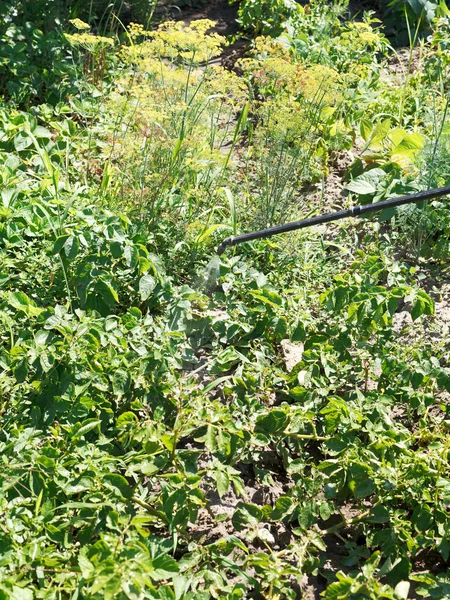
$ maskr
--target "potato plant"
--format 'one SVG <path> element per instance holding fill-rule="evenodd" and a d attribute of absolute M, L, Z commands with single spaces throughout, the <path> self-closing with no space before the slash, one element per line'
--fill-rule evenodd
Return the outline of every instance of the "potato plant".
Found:
<path fill-rule="evenodd" d="M 387 26 L 370 14 L 347 20 L 347 2 L 240 2 L 242 48 L 230 70 L 228 40 L 209 19 L 180 20 L 157 22 L 157 2 L 142 8 L 142 22 L 132 23 L 101 2 L 60 5 L 39 0 L 20 11 L 11 2 L 0 8 L 0 94 L 0 600 L 126 600 L 293 599 L 321 597 L 327 600 L 450 598 L 450 512 L 449 223 L 447 198 L 238 246 L 219 258 L 214 250 L 223 238 L 264 226 L 448 184 L 448 17 L 429 20 L 434 33 L 420 43 L 420 59 L 412 70 L 417 50 L 409 47 L 405 73 Z"/>

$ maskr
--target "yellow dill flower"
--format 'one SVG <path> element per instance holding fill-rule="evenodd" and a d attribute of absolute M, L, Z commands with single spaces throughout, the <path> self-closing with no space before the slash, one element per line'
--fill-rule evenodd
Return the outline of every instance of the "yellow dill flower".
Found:
<path fill-rule="evenodd" d="M 81 19 L 77 18 L 76 18 L 69 21 L 77 30 L 81 31 L 85 30 L 89 30 L 90 28 L 89 24 L 88 24 L 84 22 Z"/>
<path fill-rule="evenodd" d="M 245 81 L 234 73 L 218 65 L 214 65 L 205 72 L 205 86 L 207 93 L 214 94 L 219 94 L 235 102 L 243 102 L 247 100 L 248 94 L 248 90 Z"/>
<path fill-rule="evenodd" d="M 206 33 L 216 24 L 212 21 L 205 19 L 192 22 L 188 27 L 182 22 L 169 21 L 162 24 L 157 31 L 150 32 L 144 31 L 142 27 L 131 24 L 129 30 L 129 37 L 133 40 L 143 35 L 149 38 L 141 43 L 135 43 L 130 47 L 122 47 L 120 55 L 124 62 L 138 64 L 144 62 L 149 58 L 164 57 L 174 61 L 198 63 L 207 61 L 220 53 L 222 47 L 226 42 L 225 38 L 215 33 Z"/>
<path fill-rule="evenodd" d="M 129 37 L 133 40 L 139 37 L 147 34 L 142 24 L 134 23 L 130 23 L 126 31 Z"/>
<path fill-rule="evenodd" d="M 111 38 L 101 36 L 97 36 L 89 33 L 84 32 L 79 34 L 64 34 L 66 39 L 71 45 L 76 46 L 80 46 L 93 53 L 94 52 L 101 47 L 110 46 L 114 46 L 114 40 Z"/>

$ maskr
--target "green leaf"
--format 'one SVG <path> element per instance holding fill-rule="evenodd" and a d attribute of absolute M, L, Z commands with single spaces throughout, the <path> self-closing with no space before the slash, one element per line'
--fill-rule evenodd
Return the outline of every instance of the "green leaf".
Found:
<path fill-rule="evenodd" d="M 138 417 L 132 412 L 128 411 L 123 413 L 117 418 L 116 423 L 116 427 L 120 429 L 132 424 L 134 424 L 138 422 Z"/>
<path fill-rule="evenodd" d="M 112 307 L 119 302 L 119 298 L 116 289 L 115 290 L 116 285 L 110 277 L 100 277 L 96 285 L 97 288 L 104 301 L 110 306 Z"/>
<path fill-rule="evenodd" d="M 63 248 L 66 242 L 70 236 L 68 235 L 65 235 L 58 237 L 54 244 L 53 249 L 53 254 L 59 254 Z"/>
<path fill-rule="evenodd" d="M 187 596 L 185 596 L 187 592 L 189 587 L 190 581 L 188 577 L 181 575 L 177 574 L 173 576 L 173 583 L 175 595 L 175 600 L 181 600 Z"/>
<path fill-rule="evenodd" d="M 239 502 L 232 518 L 233 525 L 237 531 L 242 531 L 248 528 L 255 528 L 262 519 L 263 517 L 263 512 L 259 507 L 253 504 Z"/>
<path fill-rule="evenodd" d="M 397 213 L 397 207 L 393 207 L 382 210 L 378 218 L 378 221 L 381 222 L 387 221 L 392 219 Z"/>
<path fill-rule="evenodd" d="M 33 600 L 34 596 L 34 594 L 32 590 L 14 585 L 11 592 L 9 592 L 9 600 Z"/>
<path fill-rule="evenodd" d="M 42 313 L 42 309 L 36 307 L 34 302 L 23 292 L 17 292 L 10 294 L 10 305 L 18 310 L 24 312 L 28 316 L 36 316 Z"/>
<path fill-rule="evenodd" d="M 266 433 L 272 434 L 283 431 L 286 427 L 290 420 L 290 417 L 283 410 L 275 409 L 268 412 L 268 413 L 257 418 L 255 426 L 255 432 Z"/>
<path fill-rule="evenodd" d="M 153 560 L 152 563 L 153 571 L 150 572 L 150 576 L 154 579 L 158 581 L 158 580 L 171 578 L 173 575 L 179 573 L 179 568 L 178 564 L 176 560 L 170 556 L 166 554 L 162 554 Z"/>
<path fill-rule="evenodd" d="M 325 520 L 326 521 L 331 517 L 333 513 L 333 509 L 329 502 L 322 502 L 320 505 L 319 512 L 321 519 Z"/>
<path fill-rule="evenodd" d="M 135 246 L 128 245 L 125 247 L 124 254 L 125 262 L 130 269 L 135 269 L 139 264 L 139 251 Z"/>
<path fill-rule="evenodd" d="M 52 137 L 52 133 L 46 128 L 38 125 L 33 131 L 34 136 L 37 138 L 45 138 L 49 139 Z"/>
<path fill-rule="evenodd" d="M 196 244 L 200 244 L 203 242 L 207 241 L 211 236 L 214 231 L 221 227 L 224 228 L 229 229 L 229 228 L 221 224 L 214 224 L 210 226 L 207 229 L 199 235 L 196 240 Z"/>
<path fill-rule="evenodd" d="M 80 554 L 78 557 L 78 563 L 81 570 L 82 575 L 84 579 L 89 579 L 93 573 L 95 568 L 93 564 L 84 556 Z"/>
<path fill-rule="evenodd" d="M 376 188 L 371 182 L 360 179 L 356 179 L 346 185 L 345 188 L 350 191 L 360 195 L 368 195 L 376 193 Z"/>
<path fill-rule="evenodd" d="M 29 147 L 33 144 L 33 142 L 30 136 L 25 132 L 20 132 L 15 136 L 14 141 L 14 145 L 15 149 L 19 152 Z"/>
<path fill-rule="evenodd" d="M 410 586 L 410 582 L 406 581 L 400 581 L 396 586 L 394 591 L 397 596 L 401 599 L 407 600 L 409 594 Z"/>
<path fill-rule="evenodd" d="M 25 358 L 21 360 L 20 360 L 14 368 L 13 371 L 14 375 L 16 379 L 17 383 L 23 383 L 26 379 L 28 375 L 29 371 L 28 363 L 26 359 Z"/>
<path fill-rule="evenodd" d="M 141 278 L 139 282 L 139 291 L 142 301 L 146 301 L 150 297 L 154 290 L 156 286 L 156 279 L 152 276 L 148 274 L 144 274 Z"/>
<path fill-rule="evenodd" d="M 275 507 L 272 512 L 271 519 L 276 521 L 282 519 L 291 513 L 295 505 L 291 497 L 287 496 L 280 496 L 276 501 Z"/>
<path fill-rule="evenodd" d="M 372 124 L 369 120 L 365 119 L 363 119 L 360 123 L 360 134 L 364 141 L 367 142 L 370 136 L 372 129 Z"/>
<path fill-rule="evenodd" d="M 115 574 L 113 577 L 109 578 L 105 585 L 103 590 L 103 594 L 104 600 L 113 600 L 122 589 L 122 578 L 120 574 Z"/>
<path fill-rule="evenodd" d="M 397 155 L 409 157 L 413 155 L 424 148 L 425 144 L 425 138 L 418 133 L 409 133 L 404 136 L 402 140 L 397 146 L 393 148 L 392 153 L 393 155 Z"/>
<path fill-rule="evenodd" d="M 129 390 L 131 385 L 131 378 L 128 372 L 123 370 L 119 369 L 113 374 L 113 389 L 114 393 L 118 395 L 122 395 L 126 394 Z"/>
<path fill-rule="evenodd" d="M 354 491 L 355 497 L 359 499 L 364 498 L 376 492 L 376 487 L 374 482 L 369 478 L 362 480 L 357 482 Z"/>
<path fill-rule="evenodd" d="M 389 512 L 386 507 L 379 505 L 372 508 L 370 515 L 366 519 L 367 522 L 376 523 L 384 523 L 389 522 L 390 518 Z"/>
<path fill-rule="evenodd" d="M 327 587 L 324 598 L 327 600 L 347 600 L 354 580 L 349 578 L 345 581 L 333 582 Z"/>
<path fill-rule="evenodd" d="M 80 424 L 79 428 L 74 430 L 72 437 L 75 439 L 83 437 L 87 433 L 97 428 L 101 424 L 101 420 L 95 419 L 87 419 Z"/>
<path fill-rule="evenodd" d="M 434 520 L 432 513 L 427 505 L 422 505 L 424 506 L 420 506 L 414 510 L 412 515 L 411 520 L 414 526 L 418 532 L 424 532 L 428 530 L 433 526 Z"/>
<path fill-rule="evenodd" d="M 214 476 L 216 481 L 218 493 L 221 499 L 228 491 L 230 483 L 230 479 L 228 474 L 226 472 L 218 470 L 214 472 Z"/>
<path fill-rule="evenodd" d="M 64 251 L 67 257 L 72 260 L 77 256 L 79 249 L 79 242 L 78 237 L 71 235 L 65 240 L 64 245 Z"/>
<path fill-rule="evenodd" d="M 122 475 L 112 473 L 106 474 L 103 478 L 103 483 L 108 487 L 112 489 L 117 493 L 126 499 L 130 499 L 133 495 L 133 491 L 126 479 Z"/>
<path fill-rule="evenodd" d="M 291 341 L 294 342 L 304 342 L 306 339 L 306 331 L 304 325 L 300 320 L 291 336 Z"/>
<path fill-rule="evenodd" d="M 418 319 L 421 315 L 430 315 L 434 314 L 434 302 L 427 293 L 422 290 L 418 290 L 416 296 L 411 312 L 411 316 L 414 321 Z"/>
<path fill-rule="evenodd" d="M 377 145 L 384 141 L 387 137 L 391 127 L 391 123 L 390 119 L 387 119 L 376 125 L 372 133 L 372 137 L 370 143 L 371 147 Z"/>
<path fill-rule="evenodd" d="M 40 353 L 39 359 L 41 367 L 44 373 L 48 373 L 53 367 L 55 363 L 55 360 L 53 356 L 45 351 Z"/>
<path fill-rule="evenodd" d="M 382 169 L 378 168 L 374 168 L 366 171 L 354 179 L 344 187 L 347 189 L 359 195 L 366 196 L 375 194 L 381 184 L 388 174 Z"/>

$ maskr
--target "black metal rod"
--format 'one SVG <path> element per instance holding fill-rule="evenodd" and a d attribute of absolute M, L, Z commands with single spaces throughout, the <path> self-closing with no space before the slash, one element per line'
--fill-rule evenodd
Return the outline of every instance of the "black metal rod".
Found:
<path fill-rule="evenodd" d="M 450 186 L 425 191 L 414 194 L 365 205 L 358 205 L 349 209 L 317 216 L 303 220 L 284 224 L 270 228 L 227 238 L 220 244 L 217 250 L 217 254 L 220 255 L 224 253 L 227 247 L 231 247 L 238 244 L 258 239 L 265 238 L 291 231 L 305 228 L 346 218 L 359 216 L 367 213 L 380 211 L 386 208 L 391 208 L 415 202 L 418 202 L 440 197 L 450 194 Z"/>

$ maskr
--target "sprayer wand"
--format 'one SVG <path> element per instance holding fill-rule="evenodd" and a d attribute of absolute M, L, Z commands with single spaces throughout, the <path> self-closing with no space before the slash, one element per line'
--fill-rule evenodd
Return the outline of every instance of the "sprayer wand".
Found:
<path fill-rule="evenodd" d="M 231 247 L 241 243 L 268 237 L 295 230 L 305 228 L 346 218 L 360 216 L 367 213 L 379 211 L 387 208 L 391 208 L 411 203 L 423 201 L 444 196 L 450 193 L 450 186 L 424 191 L 418 193 L 364 205 L 358 205 L 349 209 L 317 216 L 303 220 L 284 224 L 270 228 L 227 238 L 220 244 L 217 250 L 217 255 L 222 255 L 225 251 L 227 247 Z"/>

